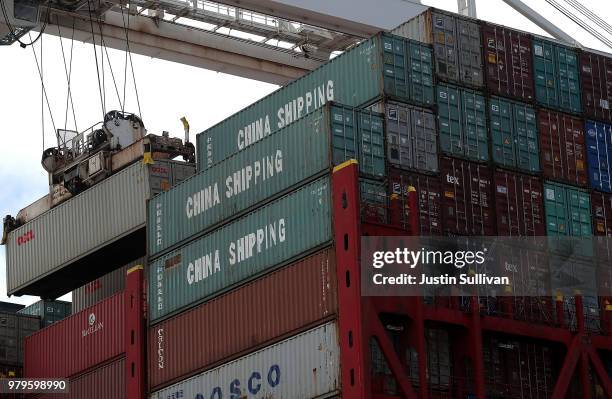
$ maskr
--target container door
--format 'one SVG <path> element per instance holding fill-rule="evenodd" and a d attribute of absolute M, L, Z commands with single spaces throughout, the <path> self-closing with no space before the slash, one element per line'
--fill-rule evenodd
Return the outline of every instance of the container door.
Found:
<path fill-rule="evenodd" d="M 539 148 L 537 127 L 535 111 L 532 107 L 517 103 L 513 104 L 513 118 L 514 130 L 516 134 L 517 145 L 516 150 L 517 168 L 531 172 L 537 172 L 540 170 L 539 159 Z"/>
<path fill-rule="evenodd" d="M 439 85 L 437 89 L 438 107 L 438 122 L 440 134 L 440 146 L 442 151 L 448 153 L 462 155 L 464 152 L 463 145 L 462 122 L 462 108 L 460 105 L 461 98 L 458 90 L 455 86 Z"/>
<path fill-rule="evenodd" d="M 374 178 L 381 178 L 386 175 L 385 166 L 386 161 L 385 159 L 384 128 L 383 124 L 384 116 L 380 114 L 369 111 L 357 111 L 359 115 L 359 120 L 358 124 L 359 132 L 359 158 L 360 172 L 365 175 Z"/>
<path fill-rule="evenodd" d="M 612 236 L 612 195 L 602 193 L 594 191 L 591 195 L 592 212 L 593 216 L 594 230 L 594 235 L 603 236 Z"/>
<path fill-rule="evenodd" d="M 336 105 L 330 106 L 330 117 L 332 136 L 332 142 L 333 164 L 337 165 L 349 159 L 357 159 L 357 147 L 356 132 L 357 130 L 355 116 L 355 111 L 353 108 Z"/>
<path fill-rule="evenodd" d="M 367 179 L 362 179 L 359 184 L 360 188 L 361 218 L 364 222 L 384 224 L 388 223 L 387 191 L 384 183 Z"/>
<path fill-rule="evenodd" d="M 580 57 L 580 79 L 583 98 L 583 106 L 585 114 L 594 118 L 612 121 L 612 111 L 611 107 L 612 97 L 612 58 L 594 54 L 583 51 Z"/>
<path fill-rule="evenodd" d="M 485 49 L 485 58 L 487 77 L 487 87 L 492 91 L 496 93 L 507 95 L 511 94 L 510 75 L 513 72 L 508 67 L 510 55 L 507 53 L 506 36 L 501 28 L 485 25 L 483 28 L 483 33 Z"/>
<path fill-rule="evenodd" d="M 571 49 L 559 46 L 555 48 L 559 71 L 558 75 L 559 83 L 559 96 L 560 102 L 559 106 L 563 109 L 576 113 L 581 113 L 581 96 L 579 83 L 578 64 L 577 54 Z"/>
<path fill-rule="evenodd" d="M 460 18 L 456 18 L 457 23 L 458 43 L 458 55 L 460 74 L 460 81 L 470 85 L 479 87 L 483 85 L 483 74 L 481 46 L 481 39 L 479 27 L 477 23 Z"/>
<path fill-rule="evenodd" d="M 435 119 L 433 113 L 417 108 L 415 108 L 410 111 L 411 116 L 410 121 L 414 134 L 415 160 L 415 165 L 416 169 L 431 172 L 438 172 L 438 166 L 437 137 L 435 129 Z"/>
<path fill-rule="evenodd" d="M 408 64 L 406 49 L 406 42 L 403 38 L 387 35 L 382 35 L 384 74 L 384 87 L 385 93 L 391 96 L 403 98 L 409 98 L 407 77 L 408 73 Z"/>
<path fill-rule="evenodd" d="M 559 107 L 559 100 L 557 96 L 558 82 L 558 77 L 556 73 L 556 69 L 555 52 L 552 43 L 544 41 L 533 40 L 534 67 L 535 79 L 536 98 L 538 102 L 547 106 L 555 108 Z"/>
<path fill-rule="evenodd" d="M 449 15 L 437 13 L 432 13 L 433 32 L 436 69 L 437 74 L 444 80 L 459 80 L 459 74 L 457 58 L 457 36 L 455 18 Z"/>
<path fill-rule="evenodd" d="M 566 189 L 562 186 L 554 184 L 544 184 L 545 198 L 545 206 L 547 229 L 547 235 L 554 236 L 562 236 L 569 235 L 567 198 L 566 197 Z"/>
<path fill-rule="evenodd" d="M 409 107 L 399 105 L 399 104 L 390 103 L 385 106 L 386 110 L 386 129 L 388 158 L 390 163 L 404 169 L 410 169 L 415 167 L 413 148 L 413 137 L 411 129 L 412 124 L 410 111 Z"/>
<path fill-rule="evenodd" d="M 491 134 L 493 157 L 494 162 L 502 166 L 517 167 L 517 161 L 515 157 L 515 142 L 514 135 L 512 106 L 510 102 L 497 98 L 491 98 L 489 107 L 491 123 Z"/>
<path fill-rule="evenodd" d="M 570 188 L 568 191 L 568 200 L 570 212 L 570 219 L 571 225 L 570 234 L 574 236 L 588 236 L 592 235 L 591 218 L 590 212 L 591 210 L 590 197 L 587 192 L 577 189 Z"/>
<path fill-rule="evenodd" d="M 410 76 L 410 83 L 411 99 L 418 103 L 430 105 L 435 103 L 434 93 L 432 63 L 432 51 L 430 47 L 412 42 L 407 42 L 406 48 L 408 53 Z"/>
<path fill-rule="evenodd" d="M 530 37 L 526 34 L 507 29 L 507 33 L 508 37 L 506 43 L 510 45 L 510 50 L 511 58 L 508 67 L 512 72 L 511 76 L 512 88 L 511 93 L 515 96 L 530 101 L 534 99 L 532 52 L 532 46 Z"/>
<path fill-rule="evenodd" d="M 597 122 L 587 121 L 585 125 L 586 129 L 586 138 L 588 165 L 589 180 L 592 187 L 598 190 L 608 192 L 612 192 L 612 182 L 610 178 L 612 159 L 612 126 Z"/>
<path fill-rule="evenodd" d="M 462 98 L 462 115 L 464 116 L 463 127 L 465 134 L 464 155 L 468 158 L 480 161 L 487 161 L 489 158 L 488 139 L 486 119 L 486 108 L 484 96 L 472 90 L 462 90 L 461 96 Z"/>

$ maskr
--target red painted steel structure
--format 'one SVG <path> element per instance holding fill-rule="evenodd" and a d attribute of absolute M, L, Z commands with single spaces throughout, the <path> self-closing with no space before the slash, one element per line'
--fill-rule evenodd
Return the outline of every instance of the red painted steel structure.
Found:
<path fill-rule="evenodd" d="M 456 374 L 452 379 L 454 394 L 448 397 L 465 398 L 469 394 L 478 399 L 485 399 L 486 392 L 482 332 L 489 332 L 531 338 L 563 345 L 567 350 L 550 399 L 566 399 L 572 375 L 577 374 L 580 380 L 583 399 L 591 399 L 589 365 L 599 380 L 605 394 L 612 399 L 612 383 L 597 353 L 598 350 L 612 350 L 612 307 L 602 306 L 603 335 L 590 335 L 585 326 L 581 296 L 575 296 L 577 323 L 574 331 L 563 325 L 564 317 L 557 317 L 557 325 L 540 325 L 522 321 L 482 314 L 480 302 L 473 295 L 468 309 L 459 307 L 456 298 L 449 298 L 446 306 L 426 305 L 421 297 L 362 297 L 360 281 L 360 237 L 363 231 L 399 234 L 397 229 L 366 225 L 361 225 L 359 211 L 358 167 L 354 160 L 334 168 L 332 179 L 334 216 L 338 282 L 339 320 L 339 334 L 341 354 L 343 396 L 355 399 L 389 399 L 398 397 L 371 392 L 369 373 L 370 368 L 369 341 L 374 338 L 382 351 L 403 398 L 410 399 L 416 398 L 427 399 L 431 398 L 427 382 L 427 356 L 425 336 L 425 323 L 433 322 L 453 328 L 454 352 Z M 385 313 L 405 315 L 410 321 L 410 327 L 406 333 L 407 338 L 418 353 L 418 387 L 414 387 L 404 368 L 380 319 L 380 315 Z M 465 367 L 458 359 L 464 360 L 468 358 L 472 366 L 473 377 L 463 374 Z M 563 315 L 563 298 L 558 297 L 555 308 Z"/>

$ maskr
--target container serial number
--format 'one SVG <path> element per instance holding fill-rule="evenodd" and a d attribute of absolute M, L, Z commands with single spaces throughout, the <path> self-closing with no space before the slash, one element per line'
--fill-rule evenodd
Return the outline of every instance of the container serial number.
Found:
<path fill-rule="evenodd" d="M 0 393 L 68 393 L 69 384 L 67 379 L 21 379 L 15 378 L 17 379 L 0 379 Z"/>

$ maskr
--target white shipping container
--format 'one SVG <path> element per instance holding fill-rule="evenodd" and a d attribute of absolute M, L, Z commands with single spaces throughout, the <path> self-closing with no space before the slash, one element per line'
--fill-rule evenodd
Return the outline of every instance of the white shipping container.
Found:
<path fill-rule="evenodd" d="M 98 261 L 108 262 L 110 256 L 120 255 L 131 256 L 125 263 L 145 254 L 144 228 L 146 220 L 146 202 L 153 194 L 166 189 L 194 172 L 196 167 L 181 162 L 156 160 L 153 164 L 146 165 L 140 162 L 134 164 L 10 232 L 6 242 L 7 270 L 7 290 L 9 295 L 31 294 L 53 298 L 96 278 L 87 278 L 87 272 L 95 273 Z M 125 238 L 133 238 L 137 232 L 140 244 L 136 249 L 134 243 L 125 241 L 112 252 L 111 244 L 118 243 Z M 59 287 L 48 277 L 62 271 L 63 286 Z M 97 255 L 80 264 L 76 268 L 76 262 L 92 254 Z M 98 273 L 111 266 L 99 266 Z M 74 270 L 67 270 L 68 266 L 74 266 Z M 98 253 L 103 248 L 109 252 Z"/>
<path fill-rule="evenodd" d="M 187 398 L 227 398 L 231 397 L 248 398 L 305 399 L 327 397 L 339 392 L 340 384 L 339 344 L 335 322 L 330 322 L 225 364 L 213 369 L 152 393 L 151 399 Z"/>

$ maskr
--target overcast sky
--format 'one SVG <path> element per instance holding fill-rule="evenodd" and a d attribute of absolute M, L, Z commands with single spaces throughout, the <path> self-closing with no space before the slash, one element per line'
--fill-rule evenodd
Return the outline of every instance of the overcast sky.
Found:
<path fill-rule="evenodd" d="M 47 193 L 47 175 L 40 165 L 42 149 L 55 144 L 54 130 L 45 103 L 44 146 L 41 110 L 41 87 L 32 48 L 0 47 L 0 149 L 0 216 L 15 215 L 20 209 Z M 192 128 L 192 140 L 194 135 L 276 89 L 276 86 L 146 57 L 132 55 L 143 120 L 149 132 L 159 134 L 165 129 L 178 138 L 183 136 L 180 116 L 187 116 Z M 71 85 L 78 128 L 81 130 L 101 120 L 102 114 L 92 44 L 74 43 Z M 43 46 L 43 73 L 56 129 L 64 126 L 67 85 L 61 53 L 60 40 L 55 36 L 43 35 L 43 39 L 35 47 L 37 54 Z M 541 34 L 545 33 L 500 0 L 477 0 L 478 18 Z M 545 15 L 584 45 L 604 51 L 605 47 L 555 10 L 543 0 L 524 0 L 533 8 Z M 0 300 L 29 304 L 38 299 L 33 297 L 6 298 L 5 263 L 5 247 L 0 246 Z M 583 4 L 606 21 L 612 21 L 612 2 L 605 0 L 580 0 Z M 122 97 L 124 56 L 122 52 L 108 49 L 110 61 Z M 107 64 L 106 65 L 106 110 L 120 109 Z M 131 74 L 128 68 L 126 111 L 138 113 Z M 430 0 L 423 3 L 456 12 L 456 0 Z M 64 51 L 69 58 L 70 40 L 63 39 Z M 71 130 L 74 126 L 70 110 L 67 127 Z"/>

